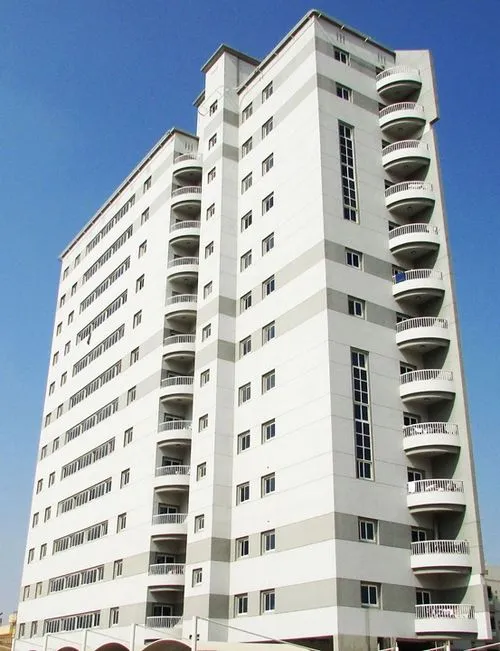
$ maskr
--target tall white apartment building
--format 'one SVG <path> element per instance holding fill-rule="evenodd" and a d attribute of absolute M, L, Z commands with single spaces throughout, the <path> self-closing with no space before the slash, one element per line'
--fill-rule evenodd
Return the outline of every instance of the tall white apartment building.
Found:
<path fill-rule="evenodd" d="M 17 650 L 97 647 L 109 637 L 132 651 L 161 636 L 189 639 L 198 615 L 200 640 L 256 640 L 237 628 L 322 649 L 361 650 L 394 645 L 421 650 L 423 641 L 490 637 L 490 621 L 454 291 L 434 125 L 438 117 L 432 62 L 428 51 L 393 51 L 317 11 L 310 11 L 262 62 L 222 45 L 204 66 L 205 87 L 197 100 L 197 136 L 172 129 L 156 145 L 63 252 L 50 364 L 19 608 Z"/>

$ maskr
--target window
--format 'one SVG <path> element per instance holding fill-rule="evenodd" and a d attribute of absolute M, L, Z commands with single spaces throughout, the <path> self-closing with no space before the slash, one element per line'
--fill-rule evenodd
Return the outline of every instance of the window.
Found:
<path fill-rule="evenodd" d="M 204 386 L 209 382 L 210 378 L 210 369 L 206 369 L 206 370 L 200 373 L 200 387 Z"/>
<path fill-rule="evenodd" d="M 194 531 L 195 533 L 200 531 L 204 529 L 205 524 L 204 519 L 204 514 L 199 515 L 195 516 L 194 521 Z"/>
<path fill-rule="evenodd" d="M 66 297 L 64 293 L 60 298 L 59 303 L 59 307 L 63 307 L 65 303 Z"/>
<path fill-rule="evenodd" d="M 336 85 L 336 91 L 337 97 L 338 97 L 344 100 L 351 101 L 352 95 L 352 90 L 349 88 L 338 83 Z"/>
<path fill-rule="evenodd" d="M 262 424 L 261 428 L 262 440 L 262 444 L 274 438 L 276 433 L 275 418 Z"/>
<path fill-rule="evenodd" d="M 341 171 L 341 178 L 343 205 L 343 215 L 344 219 L 355 222 L 358 221 L 357 193 L 356 186 L 353 128 L 339 122 L 338 131 L 339 129 L 339 140 Z"/>
<path fill-rule="evenodd" d="M 252 222 L 252 211 L 250 211 L 244 215 L 241 219 L 241 232 L 243 232 L 249 228 L 251 226 Z"/>
<path fill-rule="evenodd" d="M 131 388 L 130 388 L 127 393 L 127 405 L 131 404 L 136 398 L 136 388 L 135 386 Z"/>
<path fill-rule="evenodd" d="M 129 468 L 122 471 L 121 474 L 120 488 L 122 488 L 128 484 L 129 484 L 130 480 L 130 468 Z"/>
<path fill-rule="evenodd" d="M 252 173 L 251 172 L 241 180 L 241 194 L 244 194 L 252 185 L 253 181 L 252 177 Z"/>
<path fill-rule="evenodd" d="M 262 215 L 266 214 L 274 205 L 274 193 L 272 193 L 265 197 L 262 201 Z"/>
<path fill-rule="evenodd" d="M 372 520 L 359 518 L 358 521 L 359 541 L 375 543 L 377 542 L 377 520 Z"/>
<path fill-rule="evenodd" d="M 119 607 L 111 607 L 109 613 L 109 627 L 113 626 L 118 625 L 119 621 Z"/>
<path fill-rule="evenodd" d="M 28 552 L 27 562 L 28 564 L 32 562 L 34 559 L 34 554 L 35 550 L 34 548 L 30 548 Z"/>
<path fill-rule="evenodd" d="M 145 279 L 144 275 L 141 275 L 136 281 L 135 289 L 136 293 L 143 289 L 144 287 Z"/>
<path fill-rule="evenodd" d="M 138 311 L 133 317 L 133 328 L 139 326 L 142 320 L 142 311 Z"/>
<path fill-rule="evenodd" d="M 249 267 L 252 263 L 252 250 L 249 250 L 241 256 L 240 261 L 240 271 L 243 271 Z"/>
<path fill-rule="evenodd" d="M 45 416 L 44 425 L 45 427 L 49 425 L 51 421 L 51 413 L 50 413 Z"/>
<path fill-rule="evenodd" d="M 214 167 L 208 172 L 207 177 L 207 184 L 208 184 L 215 180 L 216 176 L 216 168 Z"/>
<path fill-rule="evenodd" d="M 422 421 L 421 420 L 420 416 L 415 414 L 407 413 L 405 413 L 407 412 L 403 413 L 403 421 L 404 427 L 409 427 L 417 424 Z"/>
<path fill-rule="evenodd" d="M 207 472 L 207 468 L 206 461 L 202 463 L 197 465 L 196 479 L 198 481 L 206 477 Z"/>
<path fill-rule="evenodd" d="M 57 437 L 53 440 L 52 445 L 52 451 L 53 453 L 59 449 L 59 437 Z M 49 477 L 50 479 L 50 476 Z"/>
<path fill-rule="evenodd" d="M 261 554 L 267 553 L 276 549 L 276 541 L 275 530 L 274 529 L 266 531 L 261 533 Z"/>
<path fill-rule="evenodd" d="M 151 187 L 152 181 L 152 177 L 150 176 L 144 181 L 143 186 L 143 192 L 144 192 L 148 191 Z"/>
<path fill-rule="evenodd" d="M 275 338 L 276 335 L 275 322 L 273 321 L 263 327 L 262 330 L 262 343 L 263 345 L 267 343 L 271 340 Z"/>
<path fill-rule="evenodd" d="M 126 528 L 127 520 L 127 513 L 123 513 L 117 516 L 117 532 L 120 532 Z"/>
<path fill-rule="evenodd" d="M 63 280 L 67 278 L 69 274 L 69 267 L 66 267 L 63 272 Z"/>
<path fill-rule="evenodd" d="M 263 124 L 261 129 L 262 139 L 263 139 L 270 134 L 269 133 L 273 130 L 273 117 L 271 117 Z"/>
<path fill-rule="evenodd" d="M 36 494 L 40 493 L 42 491 L 43 487 L 43 479 L 39 479 L 37 482 L 36 487 Z"/>
<path fill-rule="evenodd" d="M 247 383 L 239 388 L 238 393 L 238 401 L 239 405 L 240 405 L 250 400 L 251 396 L 251 387 L 250 383 Z"/>
<path fill-rule="evenodd" d="M 344 64 L 349 65 L 349 53 L 343 50 L 338 48 L 334 48 L 334 59 Z"/>
<path fill-rule="evenodd" d="M 270 251 L 274 248 L 274 233 L 272 233 L 265 237 L 262 241 L 262 255 L 264 255 Z"/>
<path fill-rule="evenodd" d="M 74 283 L 71 288 L 71 296 L 72 296 L 76 293 L 77 289 L 77 283 Z"/>
<path fill-rule="evenodd" d="M 203 289 L 203 297 L 206 298 L 212 293 L 213 285 L 212 281 L 211 281 L 205 285 Z"/>
<path fill-rule="evenodd" d="M 404 375 L 405 374 L 410 373 L 416 370 L 416 366 L 404 362 L 400 362 L 400 375 Z"/>
<path fill-rule="evenodd" d="M 234 616 L 238 616 L 243 615 L 248 613 L 248 594 L 241 594 L 235 595 L 234 610 Z"/>
<path fill-rule="evenodd" d="M 274 164 L 274 156 L 272 152 L 267 158 L 262 161 L 262 175 L 266 174 L 273 168 Z"/>
<path fill-rule="evenodd" d="M 47 544 L 45 543 L 43 544 L 42 544 L 40 548 L 40 552 L 39 557 L 41 561 L 46 556 L 47 552 Z M 34 553 L 34 549 L 29 551 L 33 551 L 33 555 Z M 30 562 L 29 560 L 28 558 L 28 562 Z M 33 560 L 33 556 L 32 559 L 30 560 Z"/>
<path fill-rule="evenodd" d="M 421 590 L 417 589 L 415 594 L 416 596 L 416 605 L 428 605 L 432 603 L 431 600 L 431 594 L 429 591 Z"/>
<path fill-rule="evenodd" d="M 422 542 L 427 540 L 428 539 L 427 532 L 425 529 L 421 529 L 416 527 L 412 527 L 411 530 L 411 542 Z"/>
<path fill-rule="evenodd" d="M 249 554 L 249 540 L 248 535 L 244 537 L 238 538 L 236 540 L 235 549 L 236 559 L 247 557 Z"/>
<path fill-rule="evenodd" d="M 238 454 L 250 448 L 250 431 L 246 431 L 241 433 L 237 435 L 237 450 Z"/>
<path fill-rule="evenodd" d="M 36 598 L 42 595 L 43 587 L 43 583 L 41 582 L 37 582 L 35 588 L 35 598 Z"/>
<path fill-rule="evenodd" d="M 261 591 L 260 595 L 261 613 L 262 614 L 270 612 L 274 612 L 275 608 L 275 590 L 267 590 L 265 591 Z"/>
<path fill-rule="evenodd" d="M 206 213 L 206 218 L 207 220 L 214 216 L 215 214 L 215 203 L 213 203 L 207 208 Z"/>
<path fill-rule="evenodd" d="M 51 517 L 51 507 L 49 506 L 50 507 L 46 507 L 44 513 L 44 522 L 47 522 Z"/>
<path fill-rule="evenodd" d="M 241 145 L 241 158 L 243 158 L 252 150 L 253 144 L 252 137 L 251 137 Z"/>
<path fill-rule="evenodd" d="M 275 484 L 276 486 L 275 477 L 275 473 L 271 473 L 266 475 L 261 478 L 261 497 L 264 497 L 270 494 L 275 492 Z"/>
<path fill-rule="evenodd" d="M 47 453 L 47 447 L 46 445 L 41 448 L 40 457 L 40 459 L 44 459 L 46 457 Z"/>
<path fill-rule="evenodd" d="M 203 414 L 199 419 L 198 431 L 200 432 L 203 431 L 208 428 L 209 421 L 208 414 Z"/>
<path fill-rule="evenodd" d="M 362 253 L 349 249 L 345 249 L 346 260 L 346 264 L 349 266 L 354 267 L 358 269 L 362 269 Z"/>
<path fill-rule="evenodd" d="M 250 499 L 250 486 L 248 482 L 237 485 L 236 492 L 236 503 L 239 504 L 246 502 Z"/>
<path fill-rule="evenodd" d="M 275 370 L 273 369 L 267 373 L 262 376 L 262 392 L 263 394 L 267 392 L 275 387 Z"/>
<path fill-rule="evenodd" d="M 67 355 L 69 353 L 71 345 L 71 342 L 69 341 L 65 343 L 64 350 L 64 355 Z"/>
<path fill-rule="evenodd" d="M 207 258 L 214 253 L 214 243 L 213 241 L 211 242 L 205 246 L 205 258 Z"/>
<path fill-rule="evenodd" d="M 120 560 L 115 560 L 113 564 L 113 579 L 120 577 L 123 573 L 123 559 L 118 559 Z"/>
<path fill-rule="evenodd" d="M 210 323 L 208 324 L 202 328 L 202 341 L 204 341 L 209 337 L 211 336 L 211 325 Z"/>
<path fill-rule="evenodd" d="M 138 250 L 138 258 L 140 258 L 146 253 L 147 249 L 147 240 L 146 240 L 139 245 Z"/>
<path fill-rule="evenodd" d="M 57 324 L 56 331 L 56 336 L 60 334 L 62 331 L 62 322 L 61 322 Z"/>
<path fill-rule="evenodd" d="M 407 471 L 407 476 L 408 482 L 414 482 L 423 480 L 425 476 L 425 474 L 423 470 L 412 468 L 408 468 Z"/>
<path fill-rule="evenodd" d="M 364 607 L 379 607 L 379 588 L 378 584 L 365 583 L 361 583 L 360 589 L 361 595 L 361 605 Z"/>
<path fill-rule="evenodd" d="M 210 137 L 208 141 L 208 148 L 209 150 L 213 148 L 216 145 L 217 141 L 217 135 L 216 133 Z"/>
<path fill-rule="evenodd" d="M 72 323 L 74 318 L 74 311 L 71 311 L 68 315 L 67 323 L 68 325 Z"/>
<path fill-rule="evenodd" d="M 252 343 L 251 336 L 249 336 L 239 342 L 239 347 L 240 357 L 242 357 L 251 352 Z"/>
<path fill-rule="evenodd" d="M 31 624 L 30 633 L 30 637 L 35 637 L 37 634 L 38 623 L 37 621 L 33 621 Z"/>
<path fill-rule="evenodd" d="M 32 527 L 36 527 L 38 525 L 39 519 L 39 513 L 37 512 L 33 514 L 32 521 Z"/>
<path fill-rule="evenodd" d="M 62 386 L 66 383 L 67 379 L 67 372 L 63 372 L 60 379 L 60 386 Z"/>
<path fill-rule="evenodd" d="M 148 221 L 150 214 L 150 212 L 149 207 L 142 212 L 141 217 L 141 225 L 142 225 Z"/>
<path fill-rule="evenodd" d="M 58 361 L 58 357 L 59 355 L 57 351 L 53 354 L 52 361 L 52 365 L 56 365 Z"/>
<path fill-rule="evenodd" d="M 194 587 L 201 584 L 203 579 L 203 577 L 202 568 L 194 568 L 192 572 L 192 586 Z"/>
<path fill-rule="evenodd" d="M 368 354 L 360 351 L 351 350 L 351 365 L 355 442 L 356 474 L 358 479 L 373 479 L 372 442 L 371 435 L 370 407 L 369 390 L 368 365 Z"/>
<path fill-rule="evenodd" d="M 349 296 L 348 299 L 348 311 L 349 315 L 356 316 L 361 318 L 365 318 L 365 301 L 361 299 L 354 298 Z"/>
<path fill-rule="evenodd" d="M 247 294 L 243 295 L 240 299 L 240 312 L 244 312 L 252 306 L 252 294 L 253 293 L 249 292 Z"/>
<path fill-rule="evenodd" d="M 262 103 L 263 103 L 272 96 L 273 92 L 273 82 L 271 82 L 263 89 L 262 94 Z"/>
<path fill-rule="evenodd" d="M 135 348 L 135 349 L 131 351 L 130 356 L 130 365 L 132 365 L 138 361 L 139 359 L 139 348 Z"/>
<path fill-rule="evenodd" d="M 79 254 L 75 257 L 74 266 L 75 267 L 77 267 L 80 263 L 81 259 L 81 255 Z"/>
<path fill-rule="evenodd" d="M 274 275 L 266 279 L 262 284 L 262 297 L 264 298 L 274 291 L 275 289 L 275 279 Z"/>
<path fill-rule="evenodd" d="M 253 107 L 252 103 L 250 103 L 243 109 L 241 122 L 244 123 L 253 113 Z"/>
<path fill-rule="evenodd" d="M 23 589 L 23 600 L 25 600 L 29 599 L 30 591 L 30 585 L 26 585 Z"/>
<path fill-rule="evenodd" d="M 210 105 L 209 110 L 209 115 L 211 116 L 217 111 L 218 105 L 218 101 L 216 100 Z"/>
<path fill-rule="evenodd" d="M 55 482 L 55 472 L 51 472 L 49 475 L 48 483 L 48 487 L 51 487 Z"/>
<path fill-rule="evenodd" d="M 123 438 L 123 447 L 125 447 L 131 443 L 133 439 L 133 428 L 129 428 L 125 430 Z"/>
<path fill-rule="evenodd" d="M 25 623 L 20 623 L 19 626 L 19 637 L 24 637 L 25 633 Z"/>

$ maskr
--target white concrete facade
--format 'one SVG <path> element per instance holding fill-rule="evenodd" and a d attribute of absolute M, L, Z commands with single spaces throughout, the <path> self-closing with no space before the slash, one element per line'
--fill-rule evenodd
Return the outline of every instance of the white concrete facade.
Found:
<path fill-rule="evenodd" d="M 134 623 L 136 644 L 165 635 L 189 638 L 194 616 L 200 616 L 200 639 L 239 641 L 252 639 L 226 625 L 277 638 L 359 649 L 388 646 L 397 640 L 490 637 L 490 622 L 456 310 L 434 128 L 438 116 L 431 60 L 428 51 L 392 51 L 312 10 L 261 63 L 223 45 L 204 66 L 205 88 L 197 101 L 197 136 L 171 130 L 156 146 L 62 254 L 62 268 L 18 619 L 17 650 L 36 646 L 46 632 L 69 640 L 88 627 L 129 642 Z"/>

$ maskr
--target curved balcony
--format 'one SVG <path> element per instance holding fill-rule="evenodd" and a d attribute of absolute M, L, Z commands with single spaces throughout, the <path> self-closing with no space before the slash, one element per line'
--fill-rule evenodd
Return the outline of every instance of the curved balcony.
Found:
<path fill-rule="evenodd" d="M 163 354 L 164 358 L 180 357 L 181 358 L 194 356 L 195 350 L 195 340 L 196 338 L 194 334 L 181 334 L 177 335 L 172 335 L 165 338 L 163 342 L 164 348 Z"/>
<path fill-rule="evenodd" d="M 201 202 L 202 190 L 200 185 L 187 185 L 172 190 L 171 201 L 172 208 L 179 207 L 186 207 L 187 209 L 189 203 L 193 209 L 199 210 Z"/>
<path fill-rule="evenodd" d="M 161 399 L 164 400 L 188 401 L 192 400 L 193 394 L 193 383 L 194 379 L 193 376 L 181 376 L 179 375 L 162 379 L 161 384 Z"/>
<path fill-rule="evenodd" d="M 389 248 L 393 254 L 405 258 L 416 259 L 430 252 L 438 249 L 440 244 L 438 227 L 423 223 L 414 223 L 395 228 L 389 232 Z"/>
<path fill-rule="evenodd" d="M 460 574 L 467 573 L 471 568 L 470 550 L 468 541 L 450 540 L 428 540 L 424 541 L 415 542 L 411 544 L 411 567 L 415 574 Z"/>
<path fill-rule="evenodd" d="M 195 184 L 201 181 L 202 175 L 202 160 L 201 155 L 194 153 L 185 153 L 175 157 L 172 171 L 174 178 L 187 184 Z"/>
<path fill-rule="evenodd" d="M 172 259 L 168 262 L 167 269 L 167 276 L 170 278 L 193 280 L 196 278 L 198 273 L 199 261 L 198 257 L 189 257 L 185 256 Z"/>
<path fill-rule="evenodd" d="M 181 294 L 172 296 L 166 299 L 165 310 L 165 315 L 168 317 L 180 317 L 178 318 L 196 317 L 197 303 L 198 298 L 196 294 Z"/>
<path fill-rule="evenodd" d="M 396 142 L 385 147 L 382 151 L 382 162 L 385 170 L 390 173 L 401 178 L 407 178 L 423 167 L 429 165 L 430 159 L 430 154 L 428 145 L 420 140 L 403 140 L 405 141 Z"/>
<path fill-rule="evenodd" d="M 450 338 L 448 322 L 446 319 L 434 317 L 417 317 L 408 319 L 397 324 L 396 329 L 396 342 L 401 350 L 416 348 L 417 352 L 424 353 L 436 348 L 449 345 Z"/>
<path fill-rule="evenodd" d="M 189 444 L 192 436 L 192 420 L 175 420 L 159 423 L 158 430 L 160 443 L 169 443 L 182 445 L 183 444 Z"/>
<path fill-rule="evenodd" d="M 189 484 L 190 466 L 180 465 L 171 465 L 169 466 L 161 466 L 156 468 L 154 486 L 158 489 L 179 489 L 184 490 L 188 488 Z"/>
<path fill-rule="evenodd" d="M 382 108 L 379 113 L 379 125 L 382 131 L 385 135 L 398 140 L 406 139 L 421 132 L 425 125 L 426 121 L 424 109 L 422 105 L 412 102 L 402 102 Z"/>
<path fill-rule="evenodd" d="M 463 511 L 465 508 L 465 498 L 463 482 L 459 480 L 445 479 L 427 479 L 408 482 L 407 493 L 407 505 L 411 513 L 434 513 L 456 511 Z"/>
<path fill-rule="evenodd" d="M 457 453 L 460 448 L 459 434 L 457 425 L 443 422 L 424 422 L 407 426 L 403 428 L 403 447 L 406 454 L 410 456 L 415 455 L 435 456 L 443 454 Z"/>
<path fill-rule="evenodd" d="M 148 589 L 152 592 L 163 590 L 178 590 L 184 587 L 185 579 L 185 564 L 171 564 L 163 563 L 161 564 L 151 564 L 149 567 Z"/>
<path fill-rule="evenodd" d="M 401 216 L 410 217 L 417 214 L 423 210 L 432 207 L 435 202 L 435 196 L 432 184 L 421 181 L 406 181 L 392 185 L 385 190 L 385 198 L 386 206 L 391 213 Z"/>
<path fill-rule="evenodd" d="M 415 622 L 415 633 L 421 635 L 429 635 L 436 638 L 449 637 L 457 637 L 477 634 L 477 623 L 475 617 L 475 613 L 474 606 L 463 604 L 425 604 L 427 605 L 416 605 Z"/>
<path fill-rule="evenodd" d="M 170 629 L 176 627 L 180 627 L 182 624 L 182 616 L 152 616 L 146 618 L 146 627 L 156 629 Z"/>
<path fill-rule="evenodd" d="M 450 400 L 454 398 L 455 392 L 452 372 L 439 369 L 423 369 L 405 373 L 400 376 L 400 395 L 403 400 L 408 401 L 422 401 L 428 403 L 444 400 Z"/>
<path fill-rule="evenodd" d="M 393 102 L 406 97 L 421 88 L 422 84 L 419 70 L 409 66 L 403 65 L 399 65 L 384 69 L 376 77 L 376 88 L 378 93 L 388 101 Z"/>
<path fill-rule="evenodd" d="M 172 244 L 178 243 L 187 246 L 198 246 L 200 231 L 200 221 L 196 220 L 182 220 L 171 224 L 169 237 Z"/>
<path fill-rule="evenodd" d="M 163 514 L 154 514 L 152 520 L 153 530 L 152 535 L 156 538 L 169 539 L 167 538 L 174 537 L 183 536 L 187 534 L 187 513 L 167 513 Z"/>
<path fill-rule="evenodd" d="M 442 272 L 430 269 L 414 269 L 406 271 L 402 271 L 395 274 L 393 278 L 393 295 L 395 299 L 413 302 L 424 302 L 436 297 L 442 296 L 444 292 L 444 286 Z"/>

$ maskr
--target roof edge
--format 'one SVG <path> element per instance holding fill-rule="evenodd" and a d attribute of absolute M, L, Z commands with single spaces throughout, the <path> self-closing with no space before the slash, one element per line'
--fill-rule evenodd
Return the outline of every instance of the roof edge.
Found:
<path fill-rule="evenodd" d="M 221 44 L 202 67 L 201 71 L 206 74 L 216 61 L 225 53 L 235 56 L 240 59 L 252 65 L 256 66 L 260 64 L 260 60 L 253 57 L 231 47 L 225 44 Z"/>

